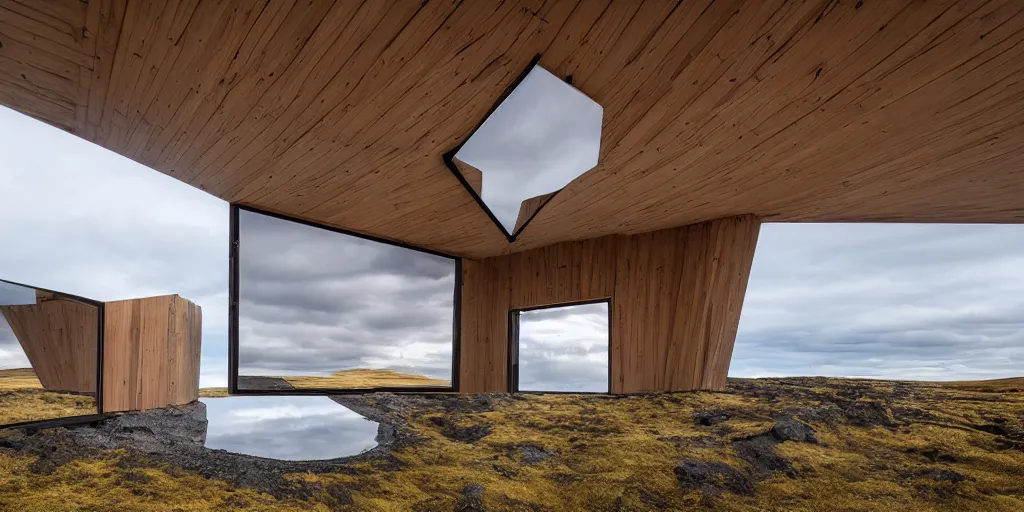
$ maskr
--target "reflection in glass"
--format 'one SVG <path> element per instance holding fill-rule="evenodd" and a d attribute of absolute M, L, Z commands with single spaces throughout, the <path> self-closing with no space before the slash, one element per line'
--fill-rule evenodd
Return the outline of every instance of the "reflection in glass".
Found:
<path fill-rule="evenodd" d="M 570 392 L 609 392 L 608 358 L 609 352 L 608 302 L 524 311 L 520 312 L 518 359 L 519 391 Z"/>
<path fill-rule="evenodd" d="M 237 396 L 224 398 L 201 398 L 207 409 L 208 425 L 206 443 L 208 448 L 261 457 L 286 460 L 309 460 L 338 458 L 358 454 L 376 446 L 377 423 L 368 420 L 326 397 L 317 396 L 301 397 L 246 397 Z"/>
<path fill-rule="evenodd" d="M 238 382 L 239 390 L 308 388 L 345 389 L 409 387 L 450 387 L 453 367 L 453 341 L 455 260 L 247 211 L 239 213 L 239 259 Z"/>
<path fill-rule="evenodd" d="M 99 335 L 99 306 L 64 295 L 0 281 L 0 425 L 97 414 L 96 389 Z"/>
<path fill-rule="evenodd" d="M 456 154 L 456 165 L 467 164 L 482 173 L 481 198 L 510 235 L 515 232 L 523 201 L 557 191 L 585 172 L 598 164 L 603 112 L 602 106 L 540 66 L 535 66 L 522 81 L 487 119 Z M 528 214 L 517 225 L 523 226 Z"/>

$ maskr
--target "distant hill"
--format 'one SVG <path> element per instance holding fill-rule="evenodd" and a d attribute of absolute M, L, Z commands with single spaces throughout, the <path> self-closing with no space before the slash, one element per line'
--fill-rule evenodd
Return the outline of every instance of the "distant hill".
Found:
<path fill-rule="evenodd" d="M 365 388 L 388 387 L 447 387 L 451 385 L 449 380 L 435 379 L 420 375 L 403 373 L 391 370 L 381 369 L 351 369 L 334 372 L 331 376 L 283 376 L 282 378 L 296 388 Z"/>
<path fill-rule="evenodd" d="M 38 389 L 42 387 L 41 384 L 32 368 L 19 368 L 15 369 L 0 369 L 0 390 L 29 389 Z"/>
<path fill-rule="evenodd" d="M 1009 378 L 988 380 L 970 381 L 960 381 L 936 383 L 942 386 L 953 387 L 977 391 L 988 391 L 1019 392 L 1024 391 L 1024 377 L 1017 377 L 1015 378 Z"/>

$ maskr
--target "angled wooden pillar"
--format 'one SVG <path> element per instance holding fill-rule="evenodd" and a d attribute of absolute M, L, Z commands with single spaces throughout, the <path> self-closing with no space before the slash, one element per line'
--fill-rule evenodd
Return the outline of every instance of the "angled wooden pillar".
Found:
<path fill-rule="evenodd" d="M 760 224 L 754 216 L 746 215 L 629 236 L 608 236 L 589 240 L 561 243 L 510 255 L 463 262 L 462 317 L 460 368 L 460 392 L 508 392 L 508 311 L 514 309 L 611 298 L 610 355 L 612 393 L 631 393 L 724 388 Z"/>
<path fill-rule="evenodd" d="M 138 410 L 185 404 L 197 400 L 201 345 L 201 308 L 176 294 L 104 303 L 103 412 Z"/>
<path fill-rule="evenodd" d="M 55 298 L 47 292 L 37 291 L 37 304 L 25 305 L 1 306 L 0 310 L 20 344 L 43 388 L 52 391 L 65 391 L 90 394 L 96 391 L 99 310 L 97 306 L 62 297 Z"/>

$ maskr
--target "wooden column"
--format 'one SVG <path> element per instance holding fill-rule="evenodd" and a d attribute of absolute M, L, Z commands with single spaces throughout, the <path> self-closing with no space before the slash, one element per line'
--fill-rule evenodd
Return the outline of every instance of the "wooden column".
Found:
<path fill-rule="evenodd" d="M 43 388 L 54 391 L 66 391 L 82 393 L 96 393 L 99 307 L 66 298 L 54 298 L 46 292 L 37 292 L 37 304 L 31 305 L 1 306 L 0 310 L 18 340 Z"/>
<path fill-rule="evenodd" d="M 189 301 L 176 295 L 162 296 L 105 303 L 104 324 L 103 412 L 138 410 L 184 404 L 197 400 L 201 344 L 201 309 Z"/>
<path fill-rule="evenodd" d="M 625 393 L 724 388 L 760 223 L 754 216 L 740 216 L 631 236 L 609 236 L 589 240 L 562 243 L 510 255 L 463 263 L 462 320 L 460 371 L 460 392 L 507 392 L 508 313 L 510 309 L 611 298 L 610 355 L 612 393 Z"/>

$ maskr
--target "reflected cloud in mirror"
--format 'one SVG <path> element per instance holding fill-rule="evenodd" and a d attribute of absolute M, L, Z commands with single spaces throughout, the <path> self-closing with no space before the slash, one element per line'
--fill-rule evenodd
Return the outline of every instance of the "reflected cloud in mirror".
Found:
<path fill-rule="evenodd" d="M 249 211 L 239 212 L 239 259 L 238 390 L 415 388 L 450 389 L 453 370 L 455 260 Z"/>
<path fill-rule="evenodd" d="M 518 357 L 519 391 L 566 392 L 596 392 L 603 393 L 609 391 L 609 320 L 608 302 L 541 309 L 520 312 Z"/>
<path fill-rule="evenodd" d="M 206 405 L 208 423 L 206 441 L 208 448 L 267 458 L 286 460 L 308 460 L 331 459 L 356 455 L 376 446 L 377 423 L 369 420 L 323 396 L 294 397 L 277 397 L 236 396 L 223 398 L 203 398 L 199 400 Z"/>

